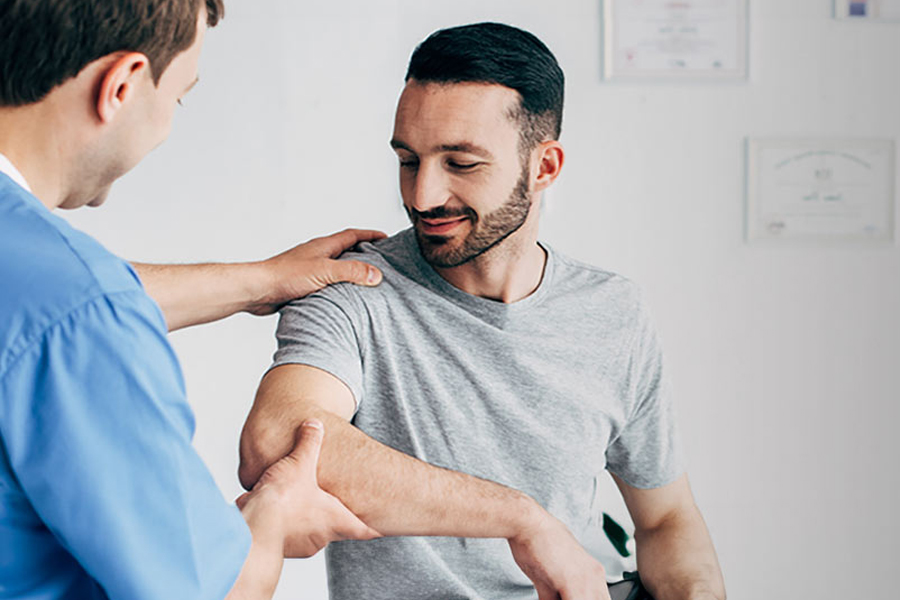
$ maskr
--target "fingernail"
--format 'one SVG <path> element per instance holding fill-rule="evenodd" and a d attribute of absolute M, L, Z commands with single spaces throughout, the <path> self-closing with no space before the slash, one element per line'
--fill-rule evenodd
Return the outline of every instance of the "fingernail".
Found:
<path fill-rule="evenodd" d="M 303 426 L 306 427 L 322 430 L 324 427 L 321 421 L 315 419 L 311 419 L 304 422 Z"/>
<path fill-rule="evenodd" d="M 367 282 L 369 284 L 374 284 L 377 282 L 379 275 L 378 270 L 373 267 L 368 267 Z"/>

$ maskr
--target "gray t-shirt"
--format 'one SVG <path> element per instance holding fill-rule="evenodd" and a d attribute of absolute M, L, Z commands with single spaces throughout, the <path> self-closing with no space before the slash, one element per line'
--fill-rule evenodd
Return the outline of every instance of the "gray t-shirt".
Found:
<path fill-rule="evenodd" d="M 277 333 L 278 346 L 273 365 L 307 364 L 331 373 L 349 386 L 358 404 L 353 424 L 376 440 L 429 463 L 492 480 L 527 493 L 568 526 L 586 549 L 595 554 L 603 542 L 602 521 L 603 499 L 597 497 L 598 480 L 606 467 L 634 487 L 651 488 L 670 483 L 682 473 L 671 399 L 667 394 L 659 344 L 635 285 L 624 278 L 567 258 L 545 246 L 548 258 L 542 282 L 534 293 L 517 303 L 505 304 L 467 294 L 445 281 L 422 258 L 412 229 L 361 248 L 348 256 L 377 265 L 385 273 L 382 285 L 372 288 L 338 284 L 283 308 Z M 515 563 L 505 540 L 422 537 L 332 543 L 327 550 L 330 595 L 333 600 L 494 599 L 536 599 L 534 588 Z"/>

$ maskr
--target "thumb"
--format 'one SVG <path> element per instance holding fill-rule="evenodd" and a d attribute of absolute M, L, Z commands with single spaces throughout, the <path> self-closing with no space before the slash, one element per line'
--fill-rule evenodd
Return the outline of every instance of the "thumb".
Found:
<path fill-rule="evenodd" d="M 317 466 L 322 442 L 324 437 L 324 425 L 318 419 L 308 419 L 297 429 L 294 448 L 287 457 L 296 462 L 303 476 L 310 478 L 315 482 Z"/>
<path fill-rule="evenodd" d="M 382 279 L 382 274 L 380 270 L 373 266 L 360 261 L 348 261 L 330 260 L 327 278 L 329 284 L 344 282 L 354 283 L 358 285 L 371 286 L 378 285 Z"/>
<path fill-rule="evenodd" d="M 340 513 L 336 519 L 334 530 L 340 540 L 369 540 L 382 537 L 382 534 L 365 523 L 344 506 L 340 505 Z"/>

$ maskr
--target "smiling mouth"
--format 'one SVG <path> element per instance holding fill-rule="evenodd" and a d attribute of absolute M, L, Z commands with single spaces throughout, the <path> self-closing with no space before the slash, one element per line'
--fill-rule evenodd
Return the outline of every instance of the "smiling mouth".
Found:
<path fill-rule="evenodd" d="M 423 233 L 430 235 L 445 235 L 451 232 L 465 222 L 470 219 L 466 216 L 452 218 L 434 219 L 419 218 L 418 222 Z"/>

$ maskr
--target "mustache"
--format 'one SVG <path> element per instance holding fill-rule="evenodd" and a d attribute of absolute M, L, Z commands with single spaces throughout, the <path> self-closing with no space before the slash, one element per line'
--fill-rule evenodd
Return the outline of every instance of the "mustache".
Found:
<path fill-rule="evenodd" d="M 458 208 L 453 209 L 442 206 L 426 211 L 418 211 L 412 208 L 408 208 L 409 215 L 416 220 L 423 219 L 444 219 L 451 218 L 466 217 L 474 221 L 478 218 L 474 210 L 468 207 Z"/>

